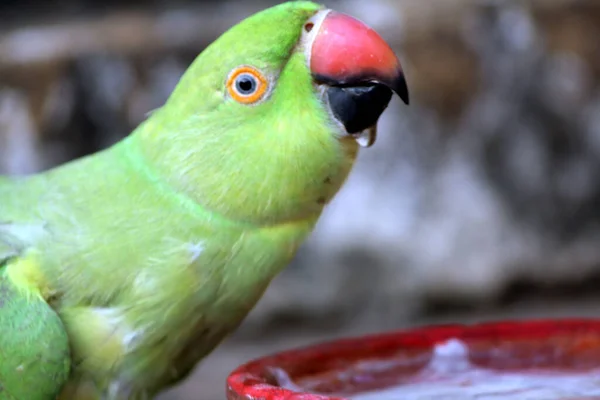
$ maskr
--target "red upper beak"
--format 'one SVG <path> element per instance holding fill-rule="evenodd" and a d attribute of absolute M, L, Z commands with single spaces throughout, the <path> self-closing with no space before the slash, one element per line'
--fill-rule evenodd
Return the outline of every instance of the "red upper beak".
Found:
<path fill-rule="evenodd" d="M 310 68 L 316 79 L 325 83 L 329 83 L 340 86 L 346 86 L 369 83 L 378 83 L 386 86 L 397 94 L 405 103 L 409 105 L 409 94 L 403 71 L 399 61 L 394 52 L 378 33 L 360 21 L 348 15 L 330 10 L 322 22 L 312 45 Z"/>

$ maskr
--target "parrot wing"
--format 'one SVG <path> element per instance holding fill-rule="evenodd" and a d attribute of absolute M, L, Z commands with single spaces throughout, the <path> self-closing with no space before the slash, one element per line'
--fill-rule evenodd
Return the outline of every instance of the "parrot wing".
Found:
<path fill-rule="evenodd" d="M 43 298 L 33 283 L 28 281 L 27 272 L 35 268 L 34 261 L 23 256 L 24 244 L 13 232 L 26 232 L 32 228 L 26 225 L 21 227 L 3 220 L 0 224 L 0 327 L 1 331 L 0 340 L 0 399 L 16 399 L 45 400 L 57 397 L 68 378 L 70 370 L 70 354 L 68 336 L 59 317 Z"/>

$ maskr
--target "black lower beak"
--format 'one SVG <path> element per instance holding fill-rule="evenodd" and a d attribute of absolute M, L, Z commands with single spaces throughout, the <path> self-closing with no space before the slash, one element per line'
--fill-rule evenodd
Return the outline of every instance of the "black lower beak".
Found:
<path fill-rule="evenodd" d="M 349 134 L 353 134 L 361 132 L 375 125 L 381 115 L 387 107 L 392 97 L 392 92 L 386 85 L 375 83 L 362 86 L 330 86 L 327 90 L 327 96 L 331 110 L 335 117 L 342 123 Z"/>

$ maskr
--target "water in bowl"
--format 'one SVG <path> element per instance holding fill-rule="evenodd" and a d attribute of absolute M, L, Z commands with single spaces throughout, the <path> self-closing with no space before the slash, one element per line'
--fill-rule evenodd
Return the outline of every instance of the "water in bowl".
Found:
<path fill-rule="evenodd" d="M 355 400 L 449 400 L 569 400 L 600 399 L 600 369 L 572 372 L 545 370 L 529 370 L 522 372 L 508 372 L 482 368 L 469 363 L 468 350 L 465 344 L 459 340 L 452 339 L 435 347 L 433 357 L 426 367 L 399 386 L 345 397 Z"/>

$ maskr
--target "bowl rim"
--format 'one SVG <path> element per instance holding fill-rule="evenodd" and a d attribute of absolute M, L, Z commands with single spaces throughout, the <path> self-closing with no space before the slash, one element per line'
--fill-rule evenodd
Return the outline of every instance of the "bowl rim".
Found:
<path fill-rule="evenodd" d="M 526 339 L 541 339 L 559 334 L 571 334 L 594 331 L 600 338 L 600 319 L 588 318 L 559 318 L 557 319 L 516 319 L 483 321 L 469 324 L 448 324 L 418 325 L 402 329 L 378 333 L 340 338 L 282 351 L 249 361 L 239 366 L 229 374 L 226 381 L 227 399 L 233 400 L 348 400 L 347 398 L 296 391 L 274 385 L 268 369 L 275 367 L 280 367 L 318 361 L 361 350 L 365 353 L 407 346 L 426 349 L 448 340 L 464 338 L 473 339 L 501 339 L 505 340 Z"/>

